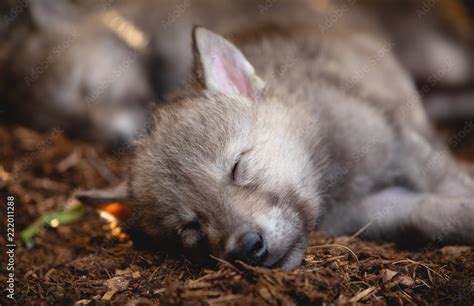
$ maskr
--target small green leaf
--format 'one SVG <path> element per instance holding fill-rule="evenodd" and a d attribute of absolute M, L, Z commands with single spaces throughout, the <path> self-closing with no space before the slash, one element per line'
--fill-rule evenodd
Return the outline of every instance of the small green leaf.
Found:
<path fill-rule="evenodd" d="M 63 224 L 70 224 L 78 221 L 85 215 L 86 211 L 86 207 L 80 203 L 62 211 L 55 211 L 47 213 L 40 217 L 23 231 L 20 234 L 21 239 L 27 248 L 31 248 L 34 246 L 34 242 L 33 238 L 40 233 L 45 226 L 50 227 L 56 227 Z"/>

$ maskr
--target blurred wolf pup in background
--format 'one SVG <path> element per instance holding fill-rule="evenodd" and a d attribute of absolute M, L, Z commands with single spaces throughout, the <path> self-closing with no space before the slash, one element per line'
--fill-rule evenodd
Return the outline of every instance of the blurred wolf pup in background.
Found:
<path fill-rule="evenodd" d="M 193 39 L 195 84 L 178 93 L 154 113 L 154 127 L 140 143 L 130 170 L 129 183 L 111 190 L 82 192 L 76 196 L 83 202 L 96 205 L 119 201 L 129 205 L 130 213 L 125 219 L 134 237 L 145 241 L 148 246 L 178 250 L 198 262 L 207 260 L 209 255 L 265 267 L 291 269 L 302 262 L 309 233 L 315 228 L 339 235 L 350 235 L 367 226 L 363 234 L 365 238 L 392 240 L 406 246 L 422 246 L 436 238 L 440 244 L 464 243 L 474 245 L 474 182 L 452 158 L 433 132 L 411 79 L 392 54 L 392 47 L 366 28 L 346 22 L 344 26 L 329 27 L 323 34 L 319 29 L 324 19 L 315 19 L 257 24 L 232 35 L 232 42 L 202 27 L 194 28 Z M 362 70 L 357 82 L 353 82 L 354 72 Z"/>
<path fill-rule="evenodd" d="M 147 108 L 153 97 L 143 62 L 145 61 L 144 41 L 134 43 L 116 34 L 107 25 L 105 15 L 89 14 L 66 1 L 38 0 L 26 3 L 25 9 L 30 15 L 28 21 L 20 20 L 10 25 L 10 36 L 4 44 L 0 58 L 0 64 L 2 68 L 1 85 L 2 98 L 6 103 L 7 113 L 6 117 L 10 120 L 28 125 L 41 130 L 53 128 L 60 128 L 73 135 L 97 141 L 114 143 L 129 140 L 147 119 Z"/>

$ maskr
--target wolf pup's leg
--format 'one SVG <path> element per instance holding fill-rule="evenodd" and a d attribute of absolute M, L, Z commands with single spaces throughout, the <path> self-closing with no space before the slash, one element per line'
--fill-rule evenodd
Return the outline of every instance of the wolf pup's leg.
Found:
<path fill-rule="evenodd" d="M 337 234 L 351 234 L 366 226 L 361 236 L 373 240 L 388 240 L 395 241 L 404 246 L 435 246 L 441 244 L 467 244 L 474 245 L 474 197 L 459 197 L 417 193 L 401 187 L 393 187 L 381 191 L 365 198 L 361 201 L 348 207 L 337 225 L 329 220 L 322 223 L 322 228 Z"/>

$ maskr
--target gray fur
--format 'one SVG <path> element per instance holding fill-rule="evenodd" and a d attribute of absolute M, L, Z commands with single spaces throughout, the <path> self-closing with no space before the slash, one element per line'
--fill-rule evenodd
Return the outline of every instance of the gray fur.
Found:
<path fill-rule="evenodd" d="M 156 241 L 183 240 L 181 233 L 186 224 L 198 224 L 191 248 L 205 241 L 211 254 L 226 257 L 229 245 L 242 230 L 256 229 L 263 232 L 269 246 L 270 255 L 263 265 L 288 269 L 295 267 L 301 261 L 307 236 L 315 226 L 336 234 L 352 234 L 377 217 L 376 223 L 366 234 L 366 238 L 405 241 L 405 234 L 422 233 L 419 238 L 424 244 L 435 238 L 435 232 L 443 230 L 447 217 L 455 222 L 440 239 L 442 243 L 464 242 L 473 244 L 474 190 L 472 181 L 455 163 L 433 133 L 410 78 L 393 57 L 386 43 L 363 31 L 356 35 L 337 28 L 324 35 L 315 30 L 315 24 L 303 22 L 290 25 L 276 24 L 262 26 L 242 36 L 235 35 L 234 39 L 267 86 L 256 98 L 233 94 L 225 88 L 209 90 L 205 81 L 196 91 L 187 92 L 157 110 L 154 130 L 141 142 L 132 166 L 129 188 L 131 204 L 138 218 L 137 226 Z M 219 48 L 226 48 L 227 44 L 213 43 L 217 54 L 196 54 L 197 63 L 201 63 L 203 56 L 219 56 Z M 233 165 L 240 158 L 237 179 L 230 179 Z M 353 83 L 354 74 L 366 65 L 370 67 Z M 219 40 L 207 33 L 203 39 L 209 42 Z M 202 72 L 197 64 L 198 80 Z"/>
<path fill-rule="evenodd" d="M 301 18 L 263 22 L 240 32 L 234 30 L 232 39 L 255 69 L 255 76 L 237 49 L 220 37 L 203 29 L 195 37 L 195 83 L 158 108 L 154 115 L 154 126 L 150 134 L 140 141 L 130 172 L 127 194 L 124 200 L 132 208 L 132 229 L 148 238 L 145 243 L 166 248 L 177 246 L 194 260 L 205 258 L 208 253 L 225 258 L 234 247 L 238 236 L 245 231 L 259 231 L 267 242 L 269 254 L 262 266 L 292 269 L 301 262 L 309 233 L 316 227 L 337 234 L 352 234 L 369 224 L 363 236 L 370 239 L 383 239 L 406 243 L 414 237 L 419 246 L 431 242 L 473 244 L 474 183 L 455 162 L 433 132 L 410 77 L 393 56 L 394 41 L 365 27 L 359 27 L 351 20 L 342 21 L 322 33 L 319 27 L 324 20 L 316 16 L 316 20 Z M 221 64 L 235 70 L 236 85 L 225 81 L 225 74 L 215 73 Z M 262 90 L 261 81 L 267 84 Z"/>

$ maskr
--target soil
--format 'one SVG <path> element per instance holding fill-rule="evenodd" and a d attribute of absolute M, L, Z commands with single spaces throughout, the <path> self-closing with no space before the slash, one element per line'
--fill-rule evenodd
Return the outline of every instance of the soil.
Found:
<path fill-rule="evenodd" d="M 453 246 L 415 251 L 402 250 L 390 243 L 364 241 L 354 237 L 334 237 L 324 233 L 313 233 L 303 264 L 296 270 L 289 272 L 251 267 L 238 263 L 234 265 L 221 261 L 216 268 L 203 268 L 195 266 L 183 258 L 175 258 L 162 253 L 136 250 L 130 241 L 113 235 L 110 225 L 92 209 L 77 223 L 46 229 L 38 236 L 32 249 L 27 249 L 19 239 L 20 231 L 46 212 L 65 208 L 74 190 L 96 188 L 113 185 L 122 179 L 130 157 L 126 150 L 117 149 L 113 150 L 68 139 L 58 129 L 42 134 L 20 127 L 0 127 L 0 201 L 2 209 L 0 245 L 2 249 L 0 279 L 3 289 L 7 279 L 5 247 L 6 200 L 9 195 L 15 197 L 15 301 L 9 300 L 2 289 L 2 304 L 63 304 L 100 305 L 104 304 L 129 305 L 161 304 L 166 305 L 251 304 L 288 305 L 365 303 L 370 304 L 433 304 L 472 305 L 474 298 L 474 247 Z M 474 135 L 470 135 L 455 149 L 460 158 L 474 158 Z"/>

